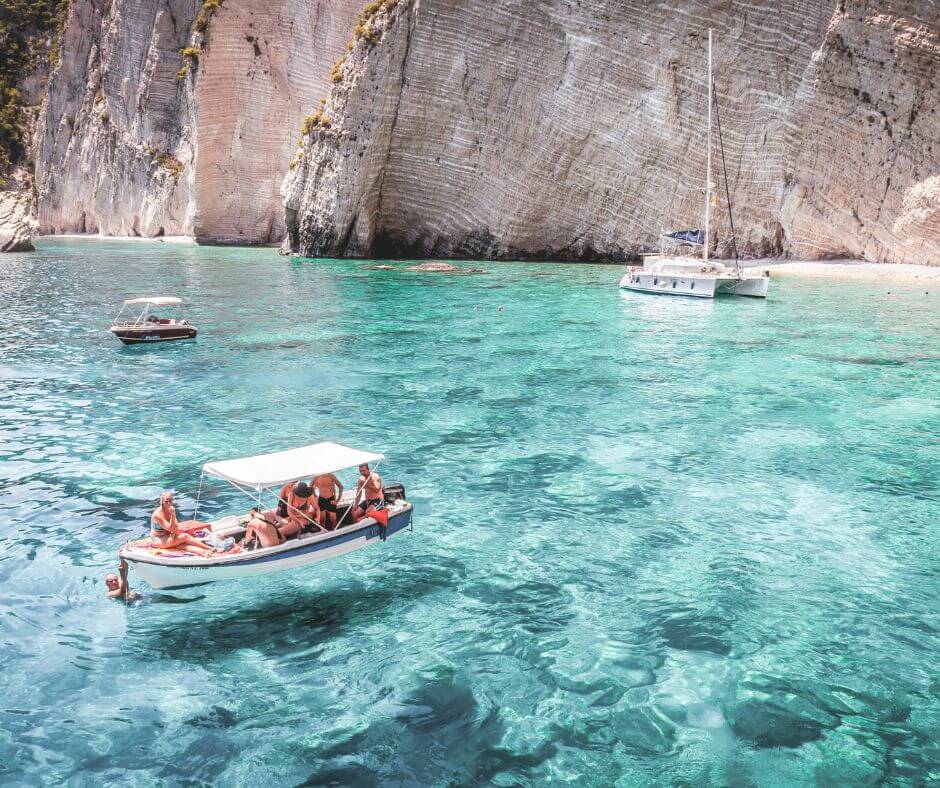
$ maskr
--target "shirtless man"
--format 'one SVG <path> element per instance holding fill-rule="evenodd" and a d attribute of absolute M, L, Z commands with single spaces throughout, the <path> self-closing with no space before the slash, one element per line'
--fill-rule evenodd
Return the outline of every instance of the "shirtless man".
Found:
<path fill-rule="evenodd" d="M 311 486 L 318 494 L 317 505 L 322 514 L 322 525 L 328 530 L 334 530 L 337 525 L 337 504 L 343 493 L 343 485 L 332 472 L 319 475 L 312 479 Z"/>
<path fill-rule="evenodd" d="M 128 569 L 127 561 L 122 558 L 119 565 L 119 575 L 111 573 L 105 576 L 105 583 L 108 589 L 107 598 L 120 600 L 126 602 L 138 601 L 141 597 L 139 593 L 130 589 L 127 579 Z"/>
<path fill-rule="evenodd" d="M 371 471 L 368 464 L 364 463 L 359 466 L 360 477 L 357 483 L 355 501 L 359 504 L 354 516 L 357 521 L 366 517 L 366 512 L 370 507 L 378 510 L 384 508 L 384 499 L 382 479 L 378 474 Z"/>
<path fill-rule="evenodd" d="M 197 525 L 211 531 L 211 524 L 194 521 L 179 522 L 173 501 L 173 492 L 166 491 L 160 495 L 160 503 L 151 516 L 151 536 L 153 545 L 162 548 L 174 548 L 178 547 L 188 552 L 203 556 L 207 556 L 217 552 L 185 531 L 180 531 L 181 526 L 187 528 Z"/>
<path fill-rule="evenodd" d="M 320 513 L 312 498 L 312 492 L 306 482 L 296 482 L 285 486 L 282 490 L 277 511 L 261 512 L 254 508 L 246 530 L 245 541 L 251 541 L 256 535 L 261 547 L 275 546 L 300 533 L 305 527 L 312 526 L 316 527 Z M 287 513 L 282 517 L 281 512 Z"/>

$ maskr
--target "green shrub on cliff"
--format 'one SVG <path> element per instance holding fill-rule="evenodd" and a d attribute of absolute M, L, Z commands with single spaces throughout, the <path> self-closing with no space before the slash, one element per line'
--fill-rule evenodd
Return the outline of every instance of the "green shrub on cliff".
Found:
<path fill-rule="evenodd" d="M 194 18 L 191 30 L 192 35 L 207 33 L 211 18 L 221 9 L 223 0 L 205 0 Z M 198 60 L 201 53 L 201 49 L 194 47 L 186 47 L 179 52 L 183 56 L 184 64 L 177 74 L 176 78 L 179 82 L 186 77 L 190 71 L 198 68 Z"/>
<path fill-rule="evenodd" d="M 382 11 L 389 11 L 396 7 L 400 0 L 371 0 L 357 18 L 357 22 L 353 32 L 353 39 L 348 42 L 346 51 L 332 67 L 331 76 L 334 84 L 341 82 L 343 78 L 342 69 L 346 61 L 348 52 L 353 50 L 357 41 L 362 40 L 366 41 L 370 46 L 374 46 L 381 38 L 381 34 L 373 27 L 373 18 Z"/>
<path fill-rule="evenodd" d="M 178 182 L 184 166 L 176 157 L 168 153 L 163 153 L 156 157 L 155 161 L 174 178 L 174 182 Z"/>
<path fill-rule="evenodd" d="M 211 18 L 221 8 L 222 0 L 205 0 L 202 6 L 196 16 L 192 28 L 193 32 L 202 33 L 208 29 Z"/>
<path fill-rule="evenodd" d="M 354 41 L 363 40 L 371 46 L 376 45 L 381 38 L 381 34 L 373 25 L 374 17 L 383 11 L 388 12 L 395 8 L 400 0 L 371 0 L 365 7 L 358 17 L 356 26 L 353 33 Z"/>
<path fill-rule="evenodd" d="M 10 167 L 25 160 L 27 144 L 24 134 L 23 97 L 16 86 L 21 79 L 47 60 L 54 67 L 58 61 L 58 38 L 69 0 L 0 0 L 0 180 Z"/>
<path fill-rule="evenodd" d="M 331 125 L 331 119 L 325 114 L 321 108 L 315 114 L 306 116 L 302 125 L 301 134 L 304 136 L 308 136 L 312 130 L 318 127 L 329 128 Z"/>

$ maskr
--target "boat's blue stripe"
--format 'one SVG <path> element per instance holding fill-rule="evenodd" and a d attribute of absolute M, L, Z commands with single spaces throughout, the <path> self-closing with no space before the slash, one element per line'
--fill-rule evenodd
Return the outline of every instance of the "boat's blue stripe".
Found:
<path fill-rule="evenodd" d="M 380 538 L 381 534 L 381 525 L 374 523 L 363 529 L 354 531 L 326 540 L 313 543 L 297 550 L 291 550 L 276 554 L 264 556 L 250 561 L 239 562 L 238 566 L 252 566 L 283 559 L 287 555 L 293 556 L 306 554 L 318 551 L 359 538 L 365 535 L 367 539 Z M 389 518 L 388 531 L 389 535 L 393 534 L 407 526 L 410 520 L 411 512 L 406 512 Z"/>

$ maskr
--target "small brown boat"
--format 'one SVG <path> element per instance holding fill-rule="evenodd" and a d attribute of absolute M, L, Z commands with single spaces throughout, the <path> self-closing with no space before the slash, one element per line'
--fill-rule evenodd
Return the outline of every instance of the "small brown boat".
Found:
<path fill-rule="evenodd" d="M 123 344 L 129 345 L 192 339 L 196 337 L 198 331 L 187 320 L 180 318 L 164 318 L 151 313 L 152 307 L 177 307 L 182 303 L 182 299 L 175 297 L 159 296 L 129 299 L 125 300 L 121 310 L 114 319 L 110 330 Z M 124 309 L 130 306 L 143 306 L 136 319 L 121 319 Z"/>

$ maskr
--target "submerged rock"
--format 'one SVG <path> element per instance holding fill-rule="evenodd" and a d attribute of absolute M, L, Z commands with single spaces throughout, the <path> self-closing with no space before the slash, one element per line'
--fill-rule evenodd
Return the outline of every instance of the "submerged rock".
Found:
<path fill-rule="evenodd" d="M 365 269 L 372 270 L 400 271 L 433 272 L 455 274 L 478 274 L 487 273 L 484 269 L 476 268 L 461 268 L 445 262 L 427 262 L 405 267 L 383 264 L 366 265 Z"/>

